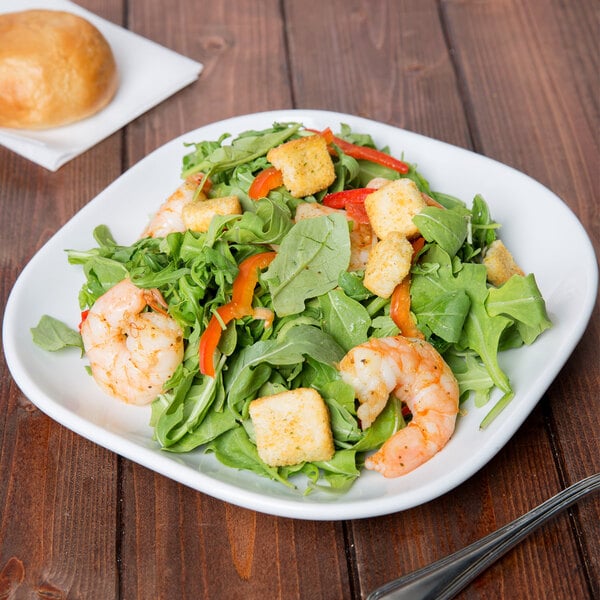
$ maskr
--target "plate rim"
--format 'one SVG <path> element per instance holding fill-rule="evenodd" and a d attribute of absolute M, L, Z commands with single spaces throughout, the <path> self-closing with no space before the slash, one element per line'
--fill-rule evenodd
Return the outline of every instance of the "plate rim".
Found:
<path fill-rule="evenodd" d="M 85 438 L 151 470 L 196 490 L 226 502 L 268 514 L 290 518 L 333 521 L 374 517 L 409 509 L 434 499 L 459 486 L 489 462 L 514 435 L 532 411 L 565 364 L 587 328 L 596 300 L 598 284 L 598 267 L 592 245 L 585 229 L 571 208 L 548 188 L 528 175 L 496 160 L 458 146 L 376 120 L 335 111 L 306 109 L 282 109 L 235 116 L 209 123 L 171 139 L 146 155 L 107 186 L 58 229 L 27 263 L 13 285 L 5 307 L 2 330 L 4 353 L 10 373 L 21 390 L 39 409 L 57 422 Z M 183 156 L 183 142 L 210 128 L 223 129 L 256 120 L 287 120 L 302 121 L 308 118 L 318 121 L 333 120 L 342 124 L 346 120 L 370 126 L 389 128 L 410 138 L 421 140 L 488 161 L 521 177 L 525 177 L 559 202 L 579 227 L 590 254 L 587 273 L 591 276 L 577 321 L 577 329 L 556 364 L 552 378 L 542 381 L 532 393 L 539 397 L 518 411 L 520 420 L 517 427 L 510 427 L 510 436 L 501 435 L 504 428 L 497 430 L 493 439 L 487 443 L 487 451 L 463 467 L 454 479 L 447 479 L 442 486 L 427 484 L 417 488 L 408 499 L 387 498 L 365 501 L 345 501 L 343 495 L 330 503 L 313 503 L 299 497 L 300 501 L 263 494 L 228 483 L 214 478 L 188 465 L 182 465 L 158 449 L 145 448 L 74 413 L 46 394 L 28 375 L 21 365 L 12 342 L 15 338 L 16 320 L 9 318 L 17 312 L 16 298 L 29 272 L 35 268 L 36 260 L 53 241 L 60 238 L 66 228 L 91 206 L 102 201 L 123 179 L 133 177 L 152 158 L 179 145 Z M 164 470 L 156 469 L 156 456 Z M 190 469 L 197 481 L 190 482 Z"/>

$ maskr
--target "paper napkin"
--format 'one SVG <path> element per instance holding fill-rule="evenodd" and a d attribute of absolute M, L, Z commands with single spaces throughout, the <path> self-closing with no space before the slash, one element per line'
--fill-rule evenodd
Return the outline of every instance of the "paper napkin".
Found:
<path fill-rule="evenodd" d="M 148 110 L 197 79 L 202 69 L 202 64 L 186 57 L 105 20 L 67 0 L 1 0 L 0 13 L 13 12 L 36 8 L 67 11 L 83 17 L 96 26 L 110 44 L 116 61 L 119 74 L 119 88 L 111 103 L 98 113 L 86 119 L 66 126 L 38 131 L 0 128 L 0 144 L 28 159 L 52 171 L 56 171 L 67 162 L 87 150 Z"/>

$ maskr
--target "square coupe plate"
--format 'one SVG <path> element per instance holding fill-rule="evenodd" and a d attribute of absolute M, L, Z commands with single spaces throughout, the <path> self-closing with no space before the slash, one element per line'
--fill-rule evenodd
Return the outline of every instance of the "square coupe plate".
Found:
<path fill-rule="evenodd" d="M 199 128 L 162 146 L 127 171 L 81 210 L 46 243 L 21 273 L 10 295 L 3 324 L 4 350 L 12 375 L 24 394 L 44 413 L 80 435 L 165 476 L 224 501 L 269 514 L 302 519 L 331 520 L 363 518 L 387 514 L 417 506 L 454 489 L 486 464 L 513 436 L 559 372 L 585 330 L 595 302 L 599 272 L 590 240 L 574 214 L 556 195 L 526 175 L 486 157 L 407 131 L 352 115 L 310 110 L 284 110 L 240 116 Z M 357 132 L 370 133 L 378 147 L 389 146 L 392 154 L 416 164 L 433 189 L 454 195 L 470 205 L 473 197 L 480 192 L 490 206 L 492 217 L 503 225 L 500 235 L 524 270 L 534 273 L 554 325 L 531 346 L 502 353 L 500 359 L 517 394 L 511 403 L 484 432 L 478 426 L 492 404 L 478 410 L 468 401 L 451 440 L 433 459 L 406 476 L 388 480 L 373 472 L 365 471 L 346 495 L 336 495 L 319 491 L 307 495 L 253 474 L 223 466 L 214 457 L 199 450 L 180 456 L 161 451 L 152 438 L 149 407 L 128 406 L 103 394 L 83 367 L 87 364 L 76 349 L 50 354 L 33 345 L 30 330 L 43 314 L 50 314 L 75 328 L 79 320 L 78 292 L 84 280 L 80 267 L 68 264 L 65 249 L 86 249 L 96 246 L 91 233 L 96 225 L 107 224 L 118 243 L 128 245 L 138 238 L 149 217 L 181 182 L 179 176 L 186 143 L 217 139 L 221 134 L 268 128 L 275 122 L 301 121 L 306 127 L 337 130 L 343 122 Z M 571 243 L 556 245 L 556 231 Z"/>

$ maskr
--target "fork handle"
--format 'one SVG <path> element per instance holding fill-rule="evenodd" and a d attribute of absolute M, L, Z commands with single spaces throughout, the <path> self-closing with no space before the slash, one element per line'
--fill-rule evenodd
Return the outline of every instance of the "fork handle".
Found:
<path fill-rule="evenodd" d="M 383 585 L 368 596 L 366 600 L 425 600 L 429 599 L 446 600 L 452 598 L 482 572 L 541 525 L 583 497 L 597 490 L 600 486 L 600 472 L 582 480 L 568 487 L 530 511 L 487 536 L 452 554 L 423 568 Z"/>

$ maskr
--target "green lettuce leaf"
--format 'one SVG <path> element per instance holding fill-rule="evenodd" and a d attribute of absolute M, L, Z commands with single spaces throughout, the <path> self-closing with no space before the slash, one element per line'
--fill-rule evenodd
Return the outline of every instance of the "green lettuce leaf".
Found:
<path fill-rule="evenodd" d="M 330 215 L 300 221 L 292 227 L 282 242 L 277 255 L 263 276 L 268 285 L 271 294 L 273 307 L 279 317 L 299 313 L 304 309 L 306 300 L 326 293 L 336 287 L 340 272 L 347 269 L 350 258 L 350 243 L 348 221 L 343 215 L 335 213 Z"/>

